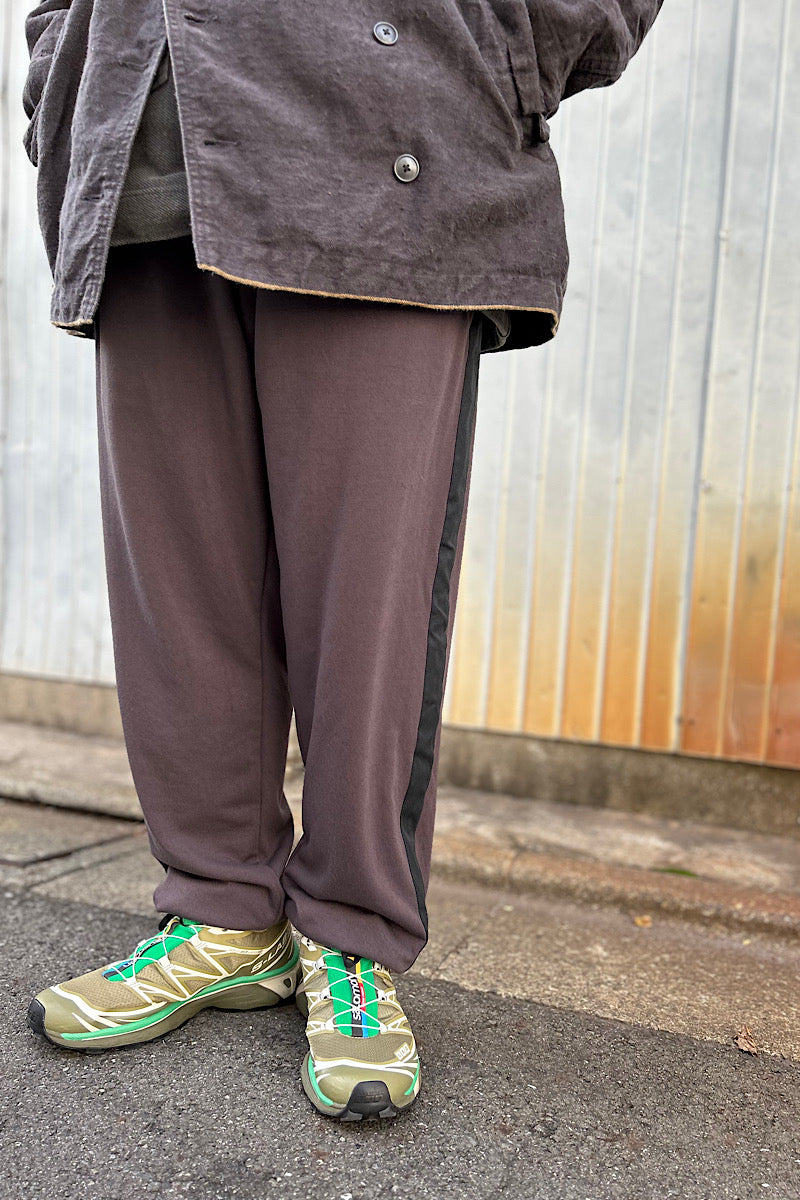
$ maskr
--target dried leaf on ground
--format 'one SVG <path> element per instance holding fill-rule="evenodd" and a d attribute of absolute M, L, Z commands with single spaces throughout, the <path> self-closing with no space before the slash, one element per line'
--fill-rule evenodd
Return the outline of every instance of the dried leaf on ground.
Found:
<path fill-rule="evenodd" d="M 650 927 L 652 924 L 652 917 L 646 914 L 644 915 L 638 915 L 633 917 L 634 923 L 639 927 Z"/>
<path fill-rule="evenodd" d="M 758 1049 L 752 1031 L 745 1025 L 739 1031 L 733 1039 L 738 1048 L 746 1052 L 754 1055 L 758 1055 Z"/>

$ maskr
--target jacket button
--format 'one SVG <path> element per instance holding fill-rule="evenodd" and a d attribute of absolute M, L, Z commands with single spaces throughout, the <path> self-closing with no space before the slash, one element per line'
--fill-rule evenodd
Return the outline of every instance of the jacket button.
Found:
<path fill-rule="evenodd" d="M 376 39 L 383 44 L 390 45 L 395 43 L 398 38 L 398 33 L 396 28 L 391 24 L 387 22 L 377 22 L 373 29 L 373 33 Z"/>
<path fill-rule="evenodd" d="M 420 167 L 417 159 L 413 155 L 405 153 L 398 156 L 394 163 L 393 169 L 396 177 L 403 182 L 410 182 L 418 176 Z"/>

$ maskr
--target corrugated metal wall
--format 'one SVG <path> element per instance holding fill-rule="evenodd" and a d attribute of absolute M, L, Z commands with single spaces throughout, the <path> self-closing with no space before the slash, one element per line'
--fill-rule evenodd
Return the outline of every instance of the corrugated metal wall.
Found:
<path fill-rule="evenodd" d="M 479 398 L 479 445 L 446 716 L 453 723 L 788 764 L 800 763 L 800 528 L 797 427 L 800 327 L 800 3 L 788 0 L 667 0 L 657 24 L 618 85 L 568 100 L 552 123 L 554 148 L 562 168 L 571 252 L 570 282 L 562 325 L 552 346 L 486 363 Z"/>
<path fill-rule="evenodd" d="M 800 160 L 800 0 L 667 0 L 652 33 L 617 85 L 568 99 L 550 125 L 564 185 L 571 263 L 567 301 L 558 336 L 549 347 L 483 358 L 466 548 L 444 712 L 448 723 L 792 765 L 800 764 Z M 96 465 L 93 347 L 48 326 L 50 280 L 35 216 L 35 174 L 20 146 L 24 120 L 19 99 L 27 63 L 22 24 L 31 4 L 0 0 L 3 69 L 0 102 L 0 244 L 4 285 L 0 311 L 2 482 L 1 670 L 113 681 L 102 557 Z"/>
<path fill-rule="evenodd" d="M 0 421 L 0 670 L 63 678 L 113 681 L 114 675 L 102 553 L 95 416 L 93 343 L 74 338 L 49 325 L 51 278 L 36 217 L 36 169 L 28 162 L 21 140 L 27 122 L 20 98 L 29 60 L 23 22 L 36 0 L 0 0 Z"/>

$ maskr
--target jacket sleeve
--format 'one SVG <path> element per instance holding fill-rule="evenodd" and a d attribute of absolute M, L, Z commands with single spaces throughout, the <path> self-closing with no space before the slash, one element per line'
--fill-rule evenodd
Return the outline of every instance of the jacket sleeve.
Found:
<path fill-rule="evenodd" d="M 663 0 L 527 0 L 532 23 L 541 85 L 546 106 L 545 117 L 550 117 L 556 112 L 562 100 L 584 89 L 611 85 L 618 79 L 640 46 L 662 7 Z"/>
<path fill-rule="evenodd" d="M 23 144 L 30 160 L 37 166 L 36 138 L 35 138 L 39 104 L 48 75 L 54 50 L 72 0 L 44 0 L 26 16 L 24 27 L 30 62 L 22 93 L 22 104 L 29 122 L 23 137 Z"/>

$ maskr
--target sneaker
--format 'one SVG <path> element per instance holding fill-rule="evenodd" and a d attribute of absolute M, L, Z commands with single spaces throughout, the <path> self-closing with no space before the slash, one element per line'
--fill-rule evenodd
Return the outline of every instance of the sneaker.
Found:
<path fill-rule="evenodd" d="M 352 957 L 298 934 L 302 977 L 295 995 L 296 1004 L 307 1019 L 306 1034 L 310 1049 L 302 1065 L 302 1080 L 305 1093 L 321 1114 L 343 1120 L 360 1120 L 366 1117 L 393 1117 L 414 1103 L 420 1088 L 420 1066 L 415 1039 L 405 1013 L 399 1003 L 389 970 L 370 959 Z"/>
<path fill-rule="evenodd" d="M 159 925 L 159 933 L 140 942 L 130 957 L 40 992 L 30 1003 L 27 1020 L 32 1029 L 54 1044 L 74 1050 L 95 1051 L 149 1041 L 181 1025 L 205 1007 L 246 1010 L 272 1006 L 293 995 L 300 974 L 298 950 L 287 919 L 262 931 L 241 931 L 209 926 L 169 914 Z"/>

